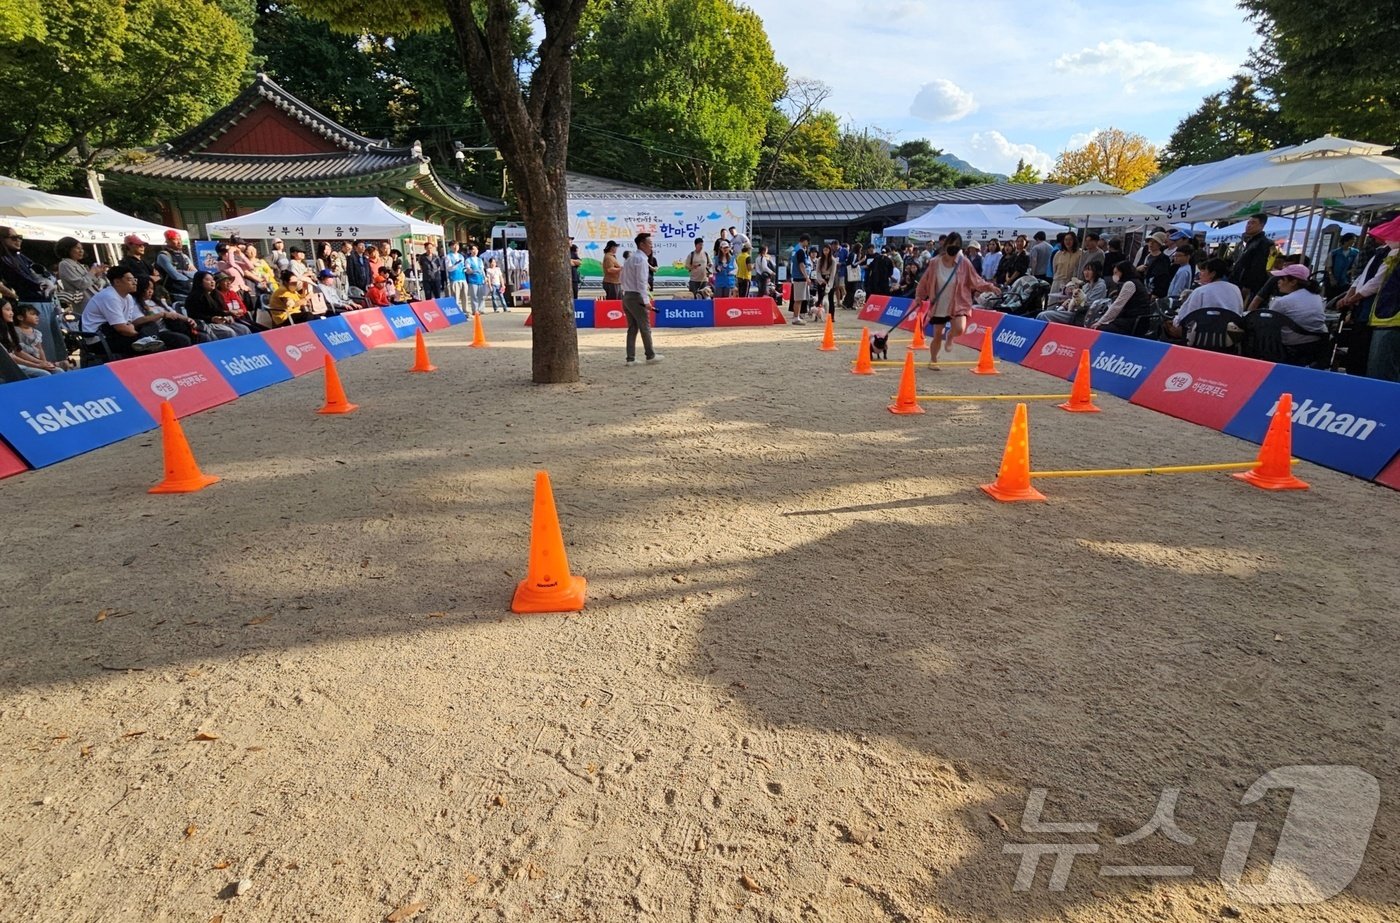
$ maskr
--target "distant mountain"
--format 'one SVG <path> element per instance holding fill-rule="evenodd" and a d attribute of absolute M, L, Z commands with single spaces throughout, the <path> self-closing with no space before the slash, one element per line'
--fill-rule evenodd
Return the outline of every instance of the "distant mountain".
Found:
<path fill-rule="evenodd" d="M 1004 182 L 1010 178 L 1006 175 L 986 172 L 977 168 L 954 155 L 946 153 L 939 156 L 938 160 L 963 173 L 980 174 L 991 177 L 993 181 Z"/>

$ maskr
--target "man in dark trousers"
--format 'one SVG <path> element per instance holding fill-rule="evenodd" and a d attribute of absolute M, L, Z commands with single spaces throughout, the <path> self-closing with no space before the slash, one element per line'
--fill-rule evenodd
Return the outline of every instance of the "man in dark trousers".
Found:
<path fill-rule="evenodd" d="M 429 240 L 425 246 L 425 252 L 418 256 L 421 280 L 425 299 L 431 300 L 444 297 L 446 293 L 446 271 L 443 257 L 438 253 L 435 242 Z"/>
<path fill-rule="evenodd" d="M 1248 218 L 1243 238 L 1245 243 L 1228 279 L 1241 289 L 1245 305 L 1249 304 L 1252 297 L 1260 291 L 1268 280 L 1268 259 L 1273 245 L 1264 232 L 1267 216 L 1258 213 Z"/>
<path fill-rule="evenodd" d="M 348 287 L 359 289 L 361 293 L 366 292 L 371 282 L 371 272 L 366 253 L 364 241 L 356 240 L 352 251 L 347 258 L 346 274 Z"/>
<path fill-rule="evenodd" d="M 865 288 L 867 297 L 877 295 L 889 295 L 894 266 L 892 261 L 885 251 L 876 251 L 873 245 L 867 245 L 866 252 L 866 279 Z"/>

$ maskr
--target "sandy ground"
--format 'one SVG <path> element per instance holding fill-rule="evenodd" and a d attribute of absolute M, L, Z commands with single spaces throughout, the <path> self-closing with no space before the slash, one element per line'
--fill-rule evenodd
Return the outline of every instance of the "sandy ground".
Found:
<path fill-rule="evenodd" d="M 494 349 L 470 351 L 464 326 L 431 338 L 436 376 L 408 376 L 409 347 L 384 348 L 341 365 L 356 415 L 318 418 L 320 375 L 295 380 L 184 422 L 201 464 L 225 480 L 193 496 L 147 496 L 161 465 L 154 435 L 0 483 L 7 546 L 0 574 L 0 919 L 7 921 L 374 921 L 421 904 L 418 920 L 877 921 L 1380 921 L 1400 918 L 1396 577 L 1388 550 L 1400 525 L 1400 496 L 1305 463 L 1310 493 L 1269 495 L 1221 475 L 1044 482 L 1050 504 L 999 506 L 975 489 L 994 475 L 1012 407 L 962 402 L 906 419 L 886 413 L 897 371 L 864 380 L 847 374 L 849 357 L 816 352 L 816 328 L 657 333 L 665 364 L 625 369 L 619 331 L 582 331 L 584 382 L 554 389 L 528 385 L 528 336 L 517 315 L 486 318 Z M 1318 906 L 1254 905 L 1226 893 L 1219 876 L 1233 823 L 1259 821 L 1250 879 L 1263 875 L 1290 801 L 1287 789 L 1244 807 L 1245 789 L 1268 770 L 1298 764 L 1351 764 L 1378 778 L 1383 799 L 1360 873 L 1342 894 Z M 1032 407 L 1032 456 L 1039 468 L 1233 461 L 1253 455 L 1245 443 L 1105 397 L 1097 418 Z M 589 608 L 577 616 L 512 617 L 506 607 L 525 564 L 533 469 L 550 469 L 574 569 L 590 578 Z M 1013 888 L 1020 859 L 1006 845 L 1049 842 L 1098 846 L 1072 863 L 1064 891 L 1049 890 L 1051 854 L 1026 892 Z M 922 392 L 1046 391 L 1052 379 L 1011 365 L 995 380 L 954 369 L 920 375 Z M 1114 842 L 1151 819 L 1162 791 L 1175 788 L 1182 845 L 1158 833 L 1130 846 Z M 1097 824 L 1084 834 L 1028 833 L 1023 815 L 1030 790 L 1047 789 L 1043 821 Z M 1103 869 L 1123 865 L 1190 866 L 1187 878 L 1111 877 Z"/>

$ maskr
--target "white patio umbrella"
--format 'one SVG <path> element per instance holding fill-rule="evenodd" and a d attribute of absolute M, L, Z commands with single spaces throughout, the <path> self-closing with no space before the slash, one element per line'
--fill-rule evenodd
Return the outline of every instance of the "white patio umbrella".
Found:
<path fill-rule="evenodd" d="M 53 216 L 76 216 L 97 214 L 98 209 L 97 203 L 90 200 L 54 195 L 20 185 L 0 184 L 0 219 L 6 216 L 35 218 Z"/>
<path fill-rule="evenodd" d="M 1090 225 L 1091 221 L 1108 222 L 1132 220 L 1164 220 L 1167 216 L 1160 209 L 1128 197 L 1124 190 L 1101 182 L 1092 181 L 1068 189 L 1058 198 L 1028 211 L 1027 216 L 1054 221 L 1075 221 L 1082 230 Z"/>
<path fill-rule="evenodd" d="M 1378 146 L 1326 137 L 1271 156 L 1268 163 L 1228 178 L 1199 192 L 1202 198 L 1264 203 L 1310 201 L 1309 211 L 1314 210 L 1320 198 L 1335 199 L 1400 192 L 1400 160 L 1371 153 L 1351 153 L 1355 150 L 1373 150 Z"/>

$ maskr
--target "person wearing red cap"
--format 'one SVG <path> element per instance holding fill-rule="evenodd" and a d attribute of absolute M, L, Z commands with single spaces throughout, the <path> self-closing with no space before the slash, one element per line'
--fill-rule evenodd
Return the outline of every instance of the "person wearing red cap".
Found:
<path fill-rule="evenodd" d="M 179 232 L 169 228 L 164 234 L 165 246 L 156 257 L 156 265 L 164 275 L 164 285 L 173 296 L 186 297 L 190 294 L 195 268 L 192 260 L 185 249 Z"/>
<path fill-rule="evenodd" d="M 123 259 L 118 262 L 114 268 L 119 268 L 132 274 L 136 282 L 136 291 L 140 291 L 150 275 L 150 266 L 144 259 L 147 243 L 135 234 L 124 237 L 123 245 Z"/>

